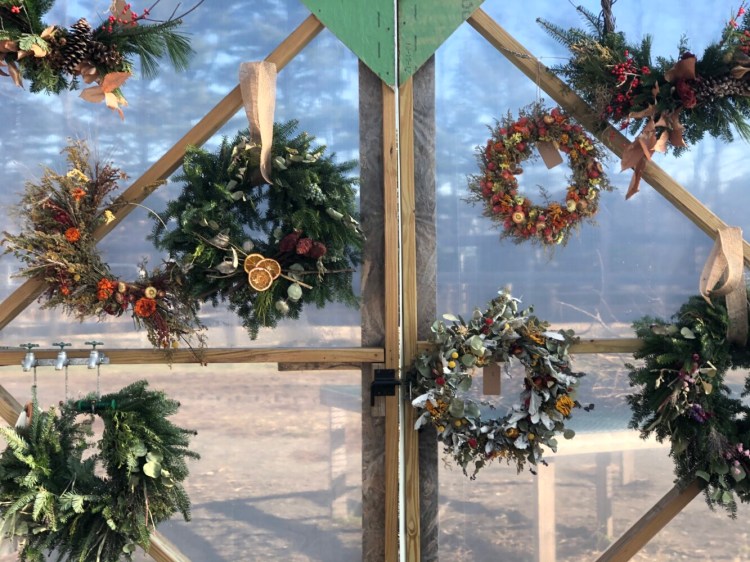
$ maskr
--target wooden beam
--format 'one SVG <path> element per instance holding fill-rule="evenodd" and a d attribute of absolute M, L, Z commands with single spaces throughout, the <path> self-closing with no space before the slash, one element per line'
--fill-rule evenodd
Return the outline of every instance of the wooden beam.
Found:
<path fill-rule="evenodd" d="M 484 10 L 478 9 L 467 21 L 473 27 L 512 63 L 531 79 L 566 111 L 573 115 L 583 126 L 620 158 L 630 142 L 619 130 L 609 126 L 603 131 L 597 132 L 600 122 L 596 113 L 560 79 L 552 73 L 521 44 L 500 26 Z M 724 222 L 651 160 L 647 165 L 642 178 L 712 239 L 716 239 L 718 229 L 728 226 Z M 745 265 L 750 267 L 750 244 L 743 240 L 743 248 Z"/>
<path fill-rule="evenodd" d="M 625 353 L 630 354 L 638 350 L 642 347 L 642 343 L 640 339 L 636 338 L 609 338 L 605 339 L 583 339 L 571 345 L 569 353 L 576 354 L 620 353 Z M 419 341 L 417 344 L 417 352 L 423 352 L 430 351 L 434 346 L 428 341 Z"/>
<path fill-rule="evenodd" d="M 695 498 L 701 491 L 701 487 L 696 479 L 686 487 L 682 488 L 675 486 L 618 540 L 614 543 L 598 558 L 596 562 L 625 562 L 629 560 Z"/>
<path fill-rule="evenodd" d="M 401 287 L 402 327 L 401 331 L 403 344 L 402 365 L 407 369 L 416 354 L 417 340 L 417 271 L 415 187 L 414 116 L 413 78 L 409 77 L 399 88 L 399 143 L 400 175 L 401 259 Z M 405 551 L 406 561 L 417 562 L 421 561 L 420 516 L 419 433 L 413 429 L 415 420 L 415 410 L 408 406 L 404 411 L 404 464 L 405 476 L 404 480 Z"/>
<path fill-rule="evenodd" d="M 385 296 L 384 307 L 385 355 L 384 360 L 385 368 L 398 370 L 400 366 L 399 295 L 399 236 L 398 153 L 396 121 L 396 99 L 394 90 L 382 82 L 383 118 L 384 219 L 384 260 Z M 385 434 L 385 561 L 394 561 L 398 559 L 399 542 L 398 494 L 399 448 L 399 396 L 385 397 L 386 407 Z"/>
<path fill-rule="evenodd" d="M 324 364 L 345 363 L 349 364 L 380 363 L 384 361 L 384 352 L 382 348 L 226 348 L 224 349 L 206 349 L 201 353 L 205 363 L 280 363 L 284 364 L 295 363 L 320 363 Z M 171 361 L 163 351 L 149 348 L 139 349 L 104 349 L 100 350 L 109 358 L 111 364 L 149 364 L 160 363 L 169 364 L 198 363 L 193 351 L 187 349 L 171 351 Z M 0 366 L 19 365 L 27 351 L 20 350 L 0 350 Z M 54 359 L 59 350 L 49 350 L 35 350 L 35 356 L 39 359 Z M 85 350 L 72 350 L 67 352 L 70 358 L 86 358 L 89 352 Z"/>
<path fill-rule="evenodd" d="M 190 562 L 190 559 L 179 550 L 174 544 L 161 534 L 156 531 L 151 534 L 149 547 L 146 553 L 158 562 Z"/>
<path fill-rule="evenodd" d="M 141 204 L 153 190 L 150 186 L 169 177 L 182 163 L 186 148 L 190 146 L 200 146 L 214 134 L 243 106 L 239 84 L 228 94 L 187 133 L 124 192 L 117 199 L 123 202 Z M 311 15 L 284 40 L 265 60 L 276 64 L 278 71 L 285 66 L 324 28 L 319 20 Z M 42 293 L 46 285 L 41 278 L 33 278 L 26 281 L 0 304 L 0 330 L 5 327 Z M 93 234 L 94 238 L 99 241 L 110 232 L 128 215 L 135 209 L 135 205 L 125 204 L 116 211 L 114 220 L 98 228 Z"/>

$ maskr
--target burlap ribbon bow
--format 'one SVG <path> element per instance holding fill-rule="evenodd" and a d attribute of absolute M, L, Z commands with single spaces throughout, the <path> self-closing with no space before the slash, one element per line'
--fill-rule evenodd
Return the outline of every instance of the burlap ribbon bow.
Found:
<path fill-rule="evenodd" d="M 740 346 L 745 346 L 748 333 L 748 305 L 744 271 L 742 230 L 738 227 L 726 227 L 719 230 L 715 243 L 704 266 L 700 280 L 700 293 L 707 302 L 711 304 L 710 296 L 725 296 L 729 320 L 727 334 L 727 340 Z"/>
<path fill-rule="evenodd" d="M 242 63 L 240 67 L 239 76 L 240 86 L 243 102 L 250 126 L 250 140 L 261 147 L 260 160 L 260 172 L 266 182 L 271 183 L 271 153 L 273 138 L 273 125 L 275 105 L 277 70 L 275 64 L 263 61 Z"/>

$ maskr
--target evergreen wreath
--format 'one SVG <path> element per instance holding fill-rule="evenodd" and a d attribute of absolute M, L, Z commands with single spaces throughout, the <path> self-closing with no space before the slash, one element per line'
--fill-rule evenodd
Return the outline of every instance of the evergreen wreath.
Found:
<path fill-rule="evenodd" d="M 166 210 L 155 223 L 153 238 L 158 247 L 168 251 L 185 270 L 190 291 L 202 302 L 227 301 L 231 310 L 235 311 L 254 340 L 261 327 L 274 327 L 284 317 L 297 318 L 305 303 L 322 307 L 327 302 L 340 301 L 352 306 L 358 305 L 352 286 L 353 270 L 359 263 L 363 239 L 355 215 L 355 179 L 347 174 L 356 166 L 353 162 L 335 163 L 332 155 L 326 156 L 324 146 L 313 146 L 314 138 L 305 133 L 296 134 L 297 121 L 274 125 L 272 154 L 273 166 L 273 185 L 266 184 L 259 171 L 260 147 L 251 143 L 244 131 L 230 141 L 225 138 L 216 154 L 197 148 L 188 149 L 179 181 L 185 182 L 180 196 L 168 203 Z"/>
<path fill-rule="evenodd" d="M 515 464 L 519 473 L 529 462 L 532 473 L 535 465 L 542 461 L 543 445 L 556 452 L 557 444 L 556 436 L 561 434 L 567 439 L 574 437 L 574 431 L 565 427 L 565 420 L 569 419 L 573 409 L 580 406 L 574 395 L 583 373 L 572 372 L 568 350 L 575 337 L 571 330 L 554 332 L 548 330 L 549 324 L 532 315 L 533 309 L 520 309 L 520 301 L 502 290 L 483 313 L 477 308 L 469 321 L 449 314 L 443 316 L 450 324 L 440 321 L 433 323 L 431 336 L 432 350 L 419 354 L 407 374 L 417 414 L 416 429 L 430 423 L 436 428 L 438 439 L 444 443 L 445 453 L 453 458 L 468 476 L 469 465 L 473 463 L 471 478 L 475 478 L 478 471 L 496 458 Z M 498 417 L 487 416 L 487 410 L 495 410 L 494 406 L 462 396 L 471 389 L 474 369 L 495 362 L 507 364 L 517 360 L 524 368 L 523 388 L 518 400 L 505 415 Z"/>
<path fill-rule="evenodd" d="M 578 9 L 589 29 L 565 29 L 541 19 L 537 20 L 550 35 L 568 48 L 572 56 L 568 63 L 551 69 L 566 79 L 572 88 L 598 112 L 603 129 L 609 121 L 636 132 L 653 116 L 657 131 L 675 133 L 678 140 L 670 139 L 678 155 L 684 148 L 684 141 L 691 145 L 707 134 L 728 142 L 733 139 L 733 129 L 743 138 L 750 139 L 750 125 L 746 122 L 750 114 L 750 36 L 750 15 L 742 5 L 724 28 L 720 39 L 707 47 L 700 58 L 690 52 L 685 38 L 680 40 L 678 60 L 661 56 L 652 61 L 652 38 L 647 35 L 638 43 L 632 42 L 621 32 L 616 32 L 607 24 L 608 18 L 601 18 L 580 5 Z"/>
<path fill-rule="evenodd" d="M 0 434 L 9 444 L 0 456 L 0 507 L 3 519 L 1 533 L 4 538 L 22 538 L 20 560 L 39 562 L 46 560 L 45 553 L 55 551 L 59 560 L 74 560 L 80 562 L 114 562 L 125 559 L 130 560 L 137 545 L 147 550 L 151 532 L 161 522 L 180 512 L 187 521 L 190 517 L 190 502 L 182 484 L 188 474 L 186 459 L 199 457 L 188 449 L 189 439 L 196 432 L 178 427 L 167 419 L 177 411 L 179 403 L 166 397 L 163 392 L 148 390 L 146 381 L 139 381 L 117 392 L 100 397 L 92 395 L 80 401 L 61 403 L 58 413 L 53 407 L 43 413 L 34 401 L 30 423 L 23 429 L 0 428 Z M 93 456 L 85 455 L 91 448 L 87 440 L 95 414 L 103 421 L 104 431 Z M 84 420 L 78 419 L 81 412 L 93 414 Z"/>
<path fill-rule="evenodd" d="M 570 232 L 584 220 L 591 220 L 597 212 L 600 191 L 612 189 L 601 165 L 602 153 L 597 143 L 585 133 L 580 125 L 572 123 L 569 117 L 558 108 L 547 111 L 539 105 L 535 105 L 521 112 L 517 119 L 509 115 L 492 130 L 492 135 L 484 148 L 477 149 L 481 175 L 473 176 L 468 187 L 472 193 L 471 201 L 483 203 L 485 216 L 502 225 L 504 237 L 510 238 L 517 243 L 527 240 L 546 245 L 566 243 Z M 533 203 L 530 198 L 520 194 L 517 176 L 523 172 L 521 164 L 532 156 L 532 151 L 539 142 L 551 143 L 566 155 L 572 172 L 567 189 L 564 203 L 548 202 L 544 206 Z"/>
<path fill-rule="evenodd" d="M 126 204 L 122 200 L 109 197 L 118 189 L 118 180 L 128 177 L 110 163 L 93 162 L 88 147 L 82 141 L 71 141 L 64 150 L 69 166 L 68 173 L 59 174 L 47 167 L 39 183 L 27 182 L 21 202 L 17 210 L 22 222 L 20 234 L 3 233 L 7 253 L 12 253 L 26 266 L 15 275 L 45 280 L 47 288 L 40 298 L 44 308 L 61 307 L 79 320 L 131 314 L 136 326 L 145 328 L 150 342 L 156 347 L 168 349 L 177 346 L 180 339 L 190 346 L 190 339 L 202 327 L 197 317 L 197 307 L 187 293 L 181 269 L 170 263 L 149 273 L 141 268 L 142 277 L 132 281 L 122 280 L 114 276 L 97 248 L 94 233 L 98 227 L 114 220 L 114 211 Z"/>
<path fill-rule="evenodd" d="M 637 336 L 642 340 L 642 348 L 634 354 L 634 359 L 644 359 L 642 365 L 627 364 L 631 385 L 640 389 L 627 398 L 633 412 L 630 427 L 639 429 L 643 438 L 654 435 L 659 442 L 667 440 L 671 443 L 670 455 L 674 459 L 677 482 L 687 484 L 697 477 L 705 486 L 705 496 L 709 506 L 721 505 L 734 516 L 737 508 L 736 499 L 747 503 L 750 498 L 750 409 L 741 399 L 730 397 L 730 391 L 724 381 L 725 373 L 732 368 L 746 369 L 750 367 L 750 355 L 747 348 L 734 346 L 727 341 L 728 314 L 724 304 L 709 305 L 702 297 L 695 296 L 682 306 L 671 322 L 646 316 L 634 324 Z M 745 381 L 744 395 L 750 392 L 750 376 Z"/>
<path fill-rule="evenodd" d="M 186 36 L 177 30 L 185 16 L 201 3 L 179 15 L 173 14 L 166 20 L 153 19 L 152 12 L 160 0 L 138 13 L 124 0 L 113 0 L 108 18 L 93 26 L 84 18 L 80 18 L 69 28 L 45 24 L 41 18 L 54 6 L 54 0 L 0 0 L 0 74 L 11 77 L 17 86 L 22 86 L 22 78 L 30 80 L 30 91 L 56 94 L 67 89 L 76 89 L 81 78 L 87 85 L 96 81 L 97 85 L 84 91 L 83 97 L 89 101 L 105 101 L 110 108 L 118 110 L 120 105 L 127 105 L 119 87 L 133 72 L 133 56 L 139 56 L 143 77 L 152 77 L 158 72 L 158 59 L 166 56 L 177 70 L 185 69 L 192 50 Z"/>

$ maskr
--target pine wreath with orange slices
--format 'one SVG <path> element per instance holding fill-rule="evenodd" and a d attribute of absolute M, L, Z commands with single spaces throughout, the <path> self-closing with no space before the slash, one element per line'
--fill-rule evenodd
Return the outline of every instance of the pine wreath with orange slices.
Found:
<path fill-rule="evenodd" d="M 323 305 L 336 301 L 355 306 L 357 301 L 352 284 L 353 273 L 359 262 L 363 239 L 355 213 L 355 178 L 350 174 L 356 164 L 352 162 L 338 163 L 306 133 L 296 133 L 297 121 L 274 126 L 272 185 L 266 182 L 259 171 L 260 147 L 251 142 L 246 132 L 241 132 L 232 140 L 225 139 L 216 153 L 197 148 L 188 149 L 179 181 L 184 183 L 181 195 L 170 202 L 156 223 L 152 237 L 157 246 L 168 251 L 185 270 L 191 293 L 202 302 L 226 301 L 237 314 L 253 340 L 262 327 L 273 328 L 283 318 L 297 318 L 305 304 Z"/>

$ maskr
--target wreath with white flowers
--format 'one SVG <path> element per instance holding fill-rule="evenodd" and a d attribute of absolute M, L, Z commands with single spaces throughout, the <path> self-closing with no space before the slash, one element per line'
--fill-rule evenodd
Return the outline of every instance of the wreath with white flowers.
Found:
<path fill-rule="evenodd" d="M 542 461 L 543 445 L 556 452 L 557 444 L 556 437 L 561 434 L 568 439 L 574 437 L 574 431 L 564 426 L 573 409 L 581 406 L 575 398 L 576 388 L 583 374 L 572 372 L 568 350 L 575 337 L 571 330 L 549 331 L 549 324 L 532 315 L 533 309 L 520 309 L 520 301 L 502 290 L 483 313 L 477 308 L 468 322 L 459 316 L 443 315 L 450 324 L 437 320 L 432 327 L 433 350 L 419 354 L 408 372 L 412 395 L 416 395 L 412 402 L 418 413 L 415 430 L 429 423 L 436 427 L 438 439 L 444 443 L 446 454 L 453 457 L 467 475 L 469 465 L 473 463 L 472 479 L 482 467 L 496 458 L 515 463 L 519 473 L 528 462 L 532 467 Z M 507 364 L 517 360 L 525 369 L 522 391 L 516 404 L 504 415 L 496 417 L 487 414 L 487 410 L 494 410 L 493 406 L 478 403 L 464 395 L 472 386 L 474 369 L 494 362 Z"/>
<path fill-rule="evenodd" d="M 604 174 L 601 162 L 602 153 L 597 142 L 586 134 L 581 126 L 572 122 L 569 116 L 558 108 L 548 111 L 536 105 L 522 112 L 517 120 L 510 115 L 495 127 L 485 147 L 477 149 L 481 173 L 470 180 L 469 188 L 472 193 L 471 201 L 483 203 L 485 215 L 503 227 L 503 237 L 511 238 L 518 243 L 527 240 L 546 245 L 566 243 L 570 231 L 585 220 L 591 220 L 597 212 L 600 191 L 610 191 L 612 187 Z M 520 194 L 517 176 L 523 172 L 522 163 L 532 157 L 532 150 L 541 143 L 545 143 L 552 149 L 557 149 L 566 155 L 571 172 L 564 202 L 548 202 L 544 205 L 534 204 L 529 197 Z"/>
<path fill-rule="evenodd" d="M 644 438 L 653 435 L 659 440 L 671 442 L 670 456 L 674 459 L 676 479 L 684 484 L 698 479 L 703 485 L 708 506 L 720 505 L 734 517 L 738 500 L 750 503 L 750 407 L 740 398 L 731 397 L 724 378 L 729 368 L 748 369 L 750 365 L 750 354 L 747 347 L 731 344 L 726 336 L 729 318 L 724 302 L 709 304 L 701 297 L 695 296 L 683 305 L 670 322 L 646 316 L 634 324 L 637 336 L 642 340 L 642 348 L 634 354 L 635 359 L 644 359 L 639 365 L 627 364 L 631 385 L 639 389 L 627 399 L 633 412 L 630 427 L 638 429 Z M 750 377 L 746 377 L 743 395 L 750 393 Z"/>
<path fill-rule="evenodd" d="M 92 395 L 82 400 L 61 403 L 59 409 L 40 410 L 35 400 L 29 424 L 20 428 L 0 428 L 0 434 L 8 445 L 0 456 L 0 507 L 3 515 L 0 536 L 22 538 L 19 560 L 39 562 L 47 559 L 45 554 L 55 551 L 57 560 L 74 560 L 78 562 L 112 562 L 131 559 L 137 547 L 148 548 L 150 535 L 158 523 L 178 512 L 190 520 L 190 501 L 182 484 L 188 474 L 186 459 L 199 457 L 188 449 L 189 439 L 196 432 L 176 426 L 167 418 L 178 411 L 179 403 L 166 397 L 163 392 L 148 390 L 146 381 L 139 381 L 117 392 L 99 397 Z M 85 454 L 92 449 L 88 441 L 94 414 L 103 421 L 104 431 L 93 455 Z M 81 413 L 91 415 L 81 420 Z"/>

